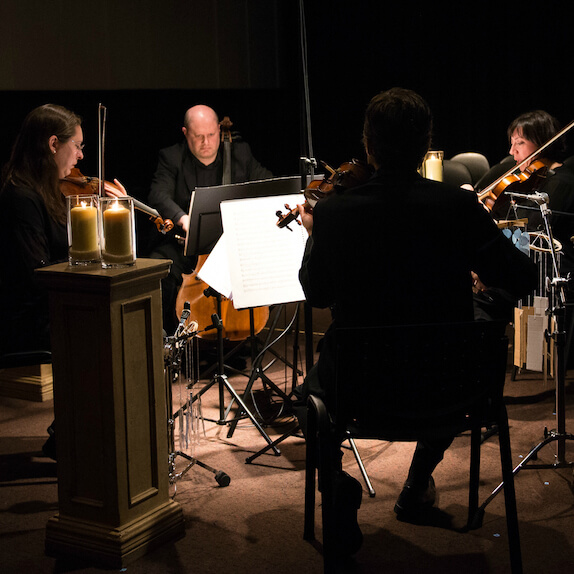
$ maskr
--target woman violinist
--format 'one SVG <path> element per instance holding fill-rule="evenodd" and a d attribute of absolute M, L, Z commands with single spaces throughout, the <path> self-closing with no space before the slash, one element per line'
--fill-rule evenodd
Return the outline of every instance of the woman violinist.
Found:
<path fill-rule="evenodd" d="M 49 104 L 36 108 L 28 114 L 15 141 L 9 161 L 4 168 L 0 193 L 0 212 L 2 221 L 0 227 L 0 317 L 0 353 L 50 349 L 48 298 L 46 291 L 35 278 L 34 269 L 68 259 L 66 220 L 66 203 L 60 188 L 60 180 L 68 176 L 78 161 L 83 159 L 83 135 L 80 117 L 63 107 Z M 110 195 L 121 196 L 125 192 L 119 183 L 117 189 L 107 190 Z"/>
<path fill-rule="evenodd" d="M 479 195 L 512 168 L 513 163 L 518 166 L 522 164 L 521 169 L 524 175 L 531 168 L 531 176 L 522 180 L 523 185 L 512 185 L 512 191 L 523 194 L 542 192 L 548 195 L 548 204 L 551 211 L 550 222 L 554 238 L 561 242 L 563 249 L 561 261 L 561 273 L 564 277 L 569 272 L 574 271 L 574 247 L 570 239 L 574 234 L 574 172 L 565 159 L 567 154 L 566 137 L 559 137 L 552 144 L 546 145 L 561 132 L 559 122 L 544 110 L 536 110 L 520 115 L 510 124 L 507 130 L 511 156 L 492 168 L 476 185 Z M 495 219 L 506 219 L 527 218 L 529 231 L 544 230 L 540 208 L 536 203 L 523 199 L 517 199 L 512 204 L 509 196 L 503 192 L 498 198 L 491 210 Z M 486 290 L 476 277 L 477 287 Z M 524 163 L 532 155 L 531 160 Z"/>
<path fill-rule="evenodd" d="M 66 204 L 60 189 L 60 180 L 68 176 L 77 162 L 83 158 L 83 135 L 80 117 L 61 106 L 47 104 L 32 110 L 25 119 L 15 142 L 10 159 L 4 169 L 0 199 L 0 211 L 2 215 L 0 265 L 2 270 L 0 303 L 2 310 L 2 350 L 49 349 L 47 295 L 34 279 L 34 269 L 67 259 Z M 110 187 L 109 194 L 120 195 L 124 192 Z"/>
<path fill-rule="evenodd" d="M 563 186 L 569 189 L 574 183 L 571 170 L 567 168 L 563 169 L 563 164 L 566 154 L 565 137 L 559 137 L 550 145 L 545 145 L 560 133 L 560 123 L 552 116 L 543 110 L 536 110 L 520 115 L 509 125 L 507 132 L 510 148 L 509 152 L 510 156 L 491 169 L 476 185 L 476 190 L 480 196 L 489 188 L 491 183 L 503 176 L 512 165 L 520 166 L 521 176 L 509 176 L 518 184 L 514 190 L 520 193 L 528 193 L 532 191 L 540 191 L 549 194 Z M 492 210 L 495 219 L 508 219 L 510 199 L 503 192 L 498 198 Z M 504 189 L 505 180 L 499 188 Z M 516 184 L 510 184 L 514 188 Z"/>

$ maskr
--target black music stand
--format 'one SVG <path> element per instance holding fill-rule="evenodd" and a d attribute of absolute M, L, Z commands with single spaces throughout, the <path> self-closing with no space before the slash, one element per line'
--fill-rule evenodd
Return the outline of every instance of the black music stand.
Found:
<path fill-rule="evenodd" d="M 296 194 L 301 193 L 299 176 L 293 176 L 226 185 L 196 188 L 191 195 L 189 214 L 189 230 L 186 237 L 184 252 L 186 256 L 193 256 L 209 254 L 223 233 L 220 205 L 222 201 L 240 199 Z"/>
<path fill-rule="evenodd" d="M 220 207 L 221 201 L 296 194 L 300 193 L 300 179 L 297 176 L 201 188 L 197 188 L 192 192 L 189 215 L 190 221 L 184 252 L 188 257 L 210 253 L 222 234 L 223 230 Z M 214 377 L 195 395 L 194 400 L 199 398 L 217 382 L 219 389 L 219 418 L 216 423 L 222 425 L 235 422 L 233 419 L 228 422 L 224 404 L 224 389 L 228 391 L 241 407 L 239 417 L 248 416 L 270 446 L 272 441 L 229 382 L 225 373 L 223 349 L 223 326 L 221 320 L 221 305 L 222 295 L 211 287 L 208 294 L 216 297 L 218 313 L 216 322 L 218 357 Z M 272 447 L 276 455 L 281 454 L 276 448 Z"/>
<path fill-rule="evenodd" d="M 279 316 L 286 303 L 304 300 L 304 294 L 298 279 L 298 274 L 307 237 L 306 231 L 301 227 L 291 230 L 281 229 L 269 215 L 276 212 L 277 205 L 293 200 L 290 196 L 252 198 L 241 201 L 224 202 L 221 207 L 222 219 L 225 230 L 226 257 L 229 262 L 230 289 L 233 293 L 234 306 L 239 309 L 243 308 L 250 309 L 264 305 L 276 306 L 272 312 L 272 323 L 265 342 L 259 341 L 251 330 L 252 351 L 251 374 L 243 396 L 244 400 L 252 393 L 252 386 L 257 379 L 261 379 L 266 396 L 276 395 L 288 406 L 291 401 L 291 394 L 278 387 L 265 373 L 263 358 L 268 351 L 293 371 L 293 376 L 303 373 L 297 370 L 297 356 L 294 350 L 294 363 L 290 362 L 272 349 L 272 345 L 292 330 L 294 324 L 298 332 L 299 304 L 289 325 L 285 327 L 280 335 L 274 339 Z M 228 437 L 232 436 L 239 418 L 248 413 L 238 412 L 239 416 L 230 426 Z M 298 345 L 296 332 L 294 347 Z"/>

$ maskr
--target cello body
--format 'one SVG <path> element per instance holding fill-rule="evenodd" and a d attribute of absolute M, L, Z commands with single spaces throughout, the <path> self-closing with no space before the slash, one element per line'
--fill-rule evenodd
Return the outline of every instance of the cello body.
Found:
<path fill-rule="evenodd" d="M 187 301 L 190 305 L 190 316 L 188 320 L 197 322 L 199 331 L 198 336 L 206 340 L 217 340 L 217 331 L 200 332 L 212 324 L 212 314 L 218 314 L 218 307 L 217 298 L 213 296 L 206 296 L 204 292 L 210 287 L 198 277 L 198 273 L 208 256 L 203 254 L 198 260 L 197 266 L 193 273 L 183 275 L 183 281 L 176 300 L 176 314 L 180 317 Z M 250 309 L 237 310 L 229 299 L 223 298 L 221 302 L 221 319 L 223 326 L 223 338 L 232 341 L 241 341 L 247 339 L 251 334 Z M 269 307 L 258 307 L 253 309 L 253 319 L 254 335 L 258 334 L 265 326 L 269 317 Z"/>

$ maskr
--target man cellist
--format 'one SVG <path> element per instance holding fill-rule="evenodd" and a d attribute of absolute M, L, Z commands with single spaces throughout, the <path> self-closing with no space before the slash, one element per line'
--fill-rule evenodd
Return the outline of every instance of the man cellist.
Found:
<path fill-rule="evenodd" d="M 219 119 L 215 111 L 210 107 L 203 105 L 196 105 L 187 110 L 182 130 L 185 140 L 177 144 L 160 150 L 157 169 L 153 177 L 147 202 L 158 211 L 163 219 L 170 219 L 179 229 L 178 234 L 183 235 L 189 231 L 189 208 L 191 193 L 197 187 L 207 187 L 222 184 L 224 180 L 230 184 L 269 178 L 273 175 L 253 157 L 249 144 L 236 138 L 231 145 L 230 162 L 224 162 L 224 157 Z M 182 246 L 173 235 L 165 237 L 156 237 L 157 243 L 150 249 L 150 258 L 172 259 L 173 263 L 168 276 L 162 283 L 162 289 L 164 320 L 164 328 L 168 334 L 173 333 L 177 324 L 175 305 L 178 291 L 182 283 L 182 274 L 192 273 L 196 260 L 184 256 Z"/>

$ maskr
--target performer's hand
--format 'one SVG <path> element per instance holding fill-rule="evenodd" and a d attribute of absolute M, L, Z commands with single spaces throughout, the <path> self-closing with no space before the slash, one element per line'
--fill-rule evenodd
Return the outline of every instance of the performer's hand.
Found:
<path fill-rule="evenodd" d="M 478 276 L 475 272 L 471 271 L 471 275 L 473 280 L 473 292 L 476 293 L 487 290 L 487 287 L 483 284 Z"/>
<path fill-rule="evenodd" d="M 122 184 L 116 179 L 114 179 L 114 185 L 106 181 L 104 183 L 104 188 L 107 196 L 112 197 L 123 197 L 128 195 L 126 190 Z"/>
<path fill-rule="evenodd" d="M 186 233 L 189 231 L 189 216 L 187 215 L 183 215 L 177 223 Z"/>
<path fill-rule="evenodd" d="M 309 235 L 312 235 L 313 223 L 313 216 L 305 211 L 303 205 L 297 204 L 298 209 L 301 219 L 303 225 L 307 231 Z"/>

